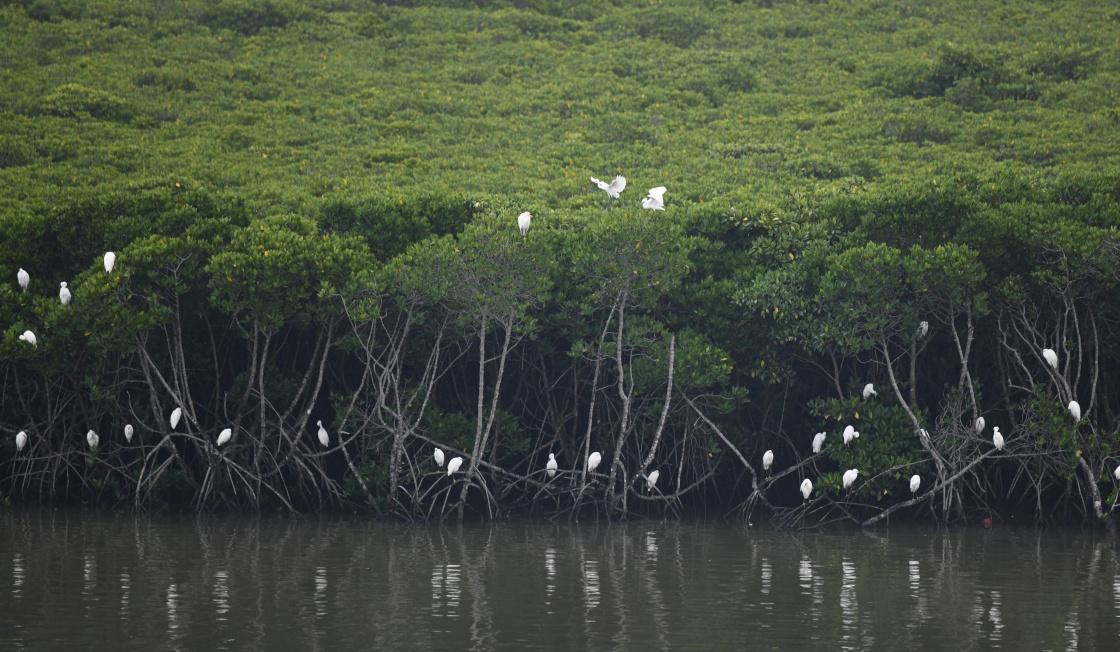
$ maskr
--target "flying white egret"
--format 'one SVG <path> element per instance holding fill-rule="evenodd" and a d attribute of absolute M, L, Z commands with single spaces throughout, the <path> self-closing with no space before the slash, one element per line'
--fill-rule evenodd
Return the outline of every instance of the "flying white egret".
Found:
<path fill-rule="evenodd" d="M 770 469 L 774 459 L 774 454 L 772 450 L 766 450 L 762 457 L 762 463 L 763 469 L 768 471 Z"/>
<path fill-rule="evenodd" d="M 627 180 L 621 175 L 617 175 L 609 184 L 594 177 L 590 177 L 591 182 L 600 189 L 607 193 L 612 198 L 617 199 L 622 191 L 624 190 L 627 184 Z"/>
<path fill-rule="evenodd" d="M 60 285 L 59 296 L 60 300 L 63 305 L 67 305 L 70 303 L 72 296 L 68 286 L 67 282 L 61 282 Z"/>
<path fill-rule="evenodd" d="M 862 391 L 862 396 L 864 400 L 868 399 L 872 396 L 877 396 L 877 392 L 874 387 L 873 383 L 867 383 L 864 387 Z"/>
<path fill-rule="evenodd" d="M 918 329 L 918 336 L 923 337 L 928 334 L 929 328 L 929 322 L 924 320 L 920 322 Z"/>
<path fill-rule="evenodd" d="M 820 453 L 824 442 L 827 436 L 825 432 L 819 432 L 814 435 L 812 442 L 812 450 L 814 454 Z"/>
<path fill-rule="evenodd" d="M 1050 366 L 1056 370 L 1058 367 L 1058 357 L 1056 352 L 1053 349 L 1045 348 L 1042 351 L 1042 355 L 1046 361 Z"/>
<path fill-rule="evenodd" d="M 438 468 L 443 468 L 444 465 L 445 455 L 443 450 L 437 447 L 434 449 L 433 456 L 434 460 L 436 463 Z"/>
<path fill-rule="evenodd" d="M 1074 400 L 1069 403 L 1068 408 L 1069 412 L 1074 419 L 1075 423 L 1080 421 L 1081 415 L 1081 409 L 1079 403 Z"/>
<path fill-rule="evenodd" d="M 992 440 L 994 445 L 997 450 L 1003 450 L 1005 442 L 1003 437 L 999 430 L 998 425 L 993 428 L 993 435 Z"/>
<path fill-rule="evenodd" d="M 859 432 L 855 430 L 853 426 L 849 424 L 845 428 L 842 435 L 844 445 L 848 445 L 853 439 L 857 439 L 860 435 Z"/>
<path fill-rule="evenodd" d="M 107 273 L 111 273 L 113 269 L 115 264 L 116 256 L 114 252 L 110 251 L 104 254 L 103 262 L 105 271 Z"/>
<path fill-rule="evenodd" d="M 450 476 L 457 472 L 461 466 L 463 462 L 463 458 L 458 456 L 453 458 L 448 462 L 447 467 L 447 476 Z"/>
<path fill-rule="evenodd" d="M 807 478 L 803 480 L 800 486 L 800 490 L 804 500 L 808 500 L 811 494 L 813 489 L 813 485 L 812 481 Z"/>
<path fill-rule="evenodd" d="M 549 459 L 546 465 L 546 469 L 548 477 L 554 477 L 557 472 L 558 468 L 558 463 L 554 453 L 549 453 Z"/>
<path fill-rule="evenodd" d="M 599 465 L 601 461 L 601 453 L 597 451 L 592 453 L 588 456 L 587 463 L 587 472 L 589 473 L 594 472 Z"/>
<path fill-rule="evenodd" d="M 22 451 L 25 447 L 27 443 L 28 439 L 28 434 L 24 431 L 20 431 L 15 437 L 15 443 L 17 448 L 17 452 Z"/>
<path fill-rule="evenodd" d="M 176 428 L 180 421 L 182 416 L 182 410 L 180 407 L 176 407 L 171 413 L 169 419 L 170 428 L 173 430 Z"/>
<path fill-rule="evenodd" d="M 915 474 L 910 479 L 909 487 L 910 486 L 911 493 L 916 493 L 919 488 L 921 483 L 921 479 L 919 475 Z"/>
<path fill-rule="evenodd" d="M 96 449 L 99 443 L 99 436 L 95 431 L 91 429 L 86 434 L 86 440 L 88 444 L 91 449 Z"/>
<path fill-rule="evenodd" d="M 124 435 L 127 442 L 131 442 L 134 434 L 134 427 L 130 424 L 126 424 L 124 428 Z"/>
<path fill-rule="evenodd" d="M 654 489 L 657 482 L 660 474 L 659 470 L 655 470 L 648 474 L 646 478 L 647 491 L 650 492 Z"/>
<path fill-rule="evenodd" d="M 664 195 L 666 191 L 666 187 L 662 186 L 650 188 L 646 197 L 642 200 L 641 205 L 643 209 L 661 211 L 665 211 L 664 202 Z"/>
<path fill-rule="evenodd" d="M 231 440 L 232 436 L 232 432 L 231 428 L 225 428 L 220 432 L 216 441 L 216 445 L 220 447 L 227 443 Z"/>
<path fill-rule="evenodd" d="M 525 237 L 530 227 L 532 216 L 528 210 L 519 214 L 517 218 L 517 223 L 521 236 Z"/>
<path fill-rule="evenodd" d="M 975 429 L 978 434 L 983 432 L 985 428 L 986 423 L 984 417 L 980 416 L 976 420 L 974 424 Z"/>
<path fill-rule="evenodd" d="M 327 431 L 323 426 L 321 420 L 317 420 L 318 431 L 317 432 L 318 439 L 320 443 L 323 447 L 329 446 L 330 440 L 329 435 Z"/>
<path fill-rule="evenodd" d="M 18 339 L 27 343 L 34 347 L 38 346 L 37 345 L 37 339 L 34 333 L 30 330 L 25 330 L 19 337 Z"/>
<path fill-rule="evenodd" d="M 18 268 L 17 277 L 18 283 L 21 288 L 21 291 L 26 291 L 28 287 L 30 279 L 28 272 L 22 268 Z"/>
<path fill-rule="evenodd" d="M 853 485 L 857 478 L 859 472 L 858 469 L 849 469 L 843 474 L 842 479 L 842 485 L 844 489 L 848 489 Z"/>

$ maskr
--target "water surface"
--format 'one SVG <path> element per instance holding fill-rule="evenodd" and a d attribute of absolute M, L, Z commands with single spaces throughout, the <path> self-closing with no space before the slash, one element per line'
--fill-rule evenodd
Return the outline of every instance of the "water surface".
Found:
<path fill-rule="evenodd" d="M 228 650 L 443 649 L 992 649 L 1120 649 L 1120 557 L 1114 540 L 1095 531 L 995 528 L 940 529 L 908 527 L 792 534 L 758 527 L 643 522 L 620 526 L 525 523 L 456 527 L 399 526 L 363 520 L 107 515 L 67 510 L 0 513 L 0 649 Z"/>

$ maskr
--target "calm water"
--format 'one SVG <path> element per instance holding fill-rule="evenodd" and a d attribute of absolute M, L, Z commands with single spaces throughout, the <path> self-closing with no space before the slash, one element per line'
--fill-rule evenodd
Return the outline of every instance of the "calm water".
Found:
<path fill-rule="evenodd" d="M 792 535 L 761 528 L 644 523 L 621 526 L 518 524 L 456 528 L 394 526 L 358 520 L 299 520 L 238 517 L 173 518 L 44 511 L 0 514 L 0 650 L 83 649 L 302 650 L 373 649 L 921 649 L 1120 649 L 1120 556 L 1115 542 L 1100 533 L 1071 530 L 901 528 Z"/>

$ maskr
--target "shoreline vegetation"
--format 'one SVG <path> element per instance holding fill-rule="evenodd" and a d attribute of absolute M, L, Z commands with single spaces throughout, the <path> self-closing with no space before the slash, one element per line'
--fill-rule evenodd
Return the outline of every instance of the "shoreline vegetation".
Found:
<path fill-rule="evenodd" d="M 721 516 L 798 528 L 908 520 L 955 524 L 990 517 L 1114 526 L 1120 502 L 1120 66 L 1120 12 L 1092 3 L 655 3 L 639 6 L 580 2 L 455 3 L 416 7 L 356 1 L 127 3 L 13 2 L 0 7 L 0 187 L 0 500 L 190 511 L 365 511 L 410 521 L 523 516 L 562 519 Z M 616 199 L 588 181 L 618 174 L 630 182 Z M 662 186 L 664 212 L 641 209 L 643 192 Z"/>

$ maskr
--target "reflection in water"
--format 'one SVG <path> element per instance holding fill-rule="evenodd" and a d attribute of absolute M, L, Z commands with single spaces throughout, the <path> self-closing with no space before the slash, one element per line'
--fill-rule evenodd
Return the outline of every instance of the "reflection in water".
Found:
<path fill-rule="evenodd" d="M 1120 554 L 1114 541 L 1093 533 L 1001 529 L 928 530 L 895 526 L 872 537 L 844 530 L 794 535 L 758 528 L 686 525 L 556 526 L 535 523 L 453 528 L 390 526 L 367 521 L 159 517 L 10 511 L 0 516 L 0 649 L 87 649 L 91 642 L 130 649 L 663 649 L 680 648 L 757 649 L 873 648 L 885 641 L 900 649 L 1111 649 L 1120 634 Z"/>

